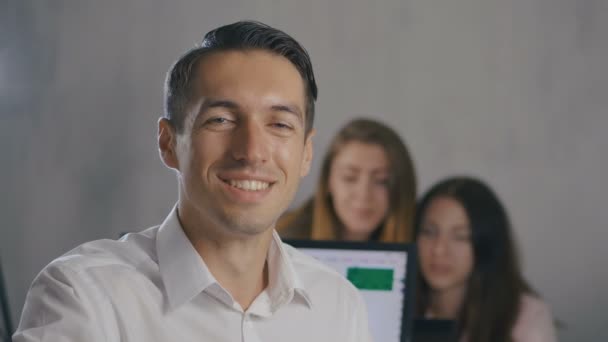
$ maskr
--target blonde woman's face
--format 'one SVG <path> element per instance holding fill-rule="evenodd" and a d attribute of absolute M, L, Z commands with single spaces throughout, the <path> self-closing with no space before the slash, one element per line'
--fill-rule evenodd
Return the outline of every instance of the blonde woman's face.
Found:
<path fill-rule="evenodd" d="M 449 197 L 437 197 L 430 202 L 423 215 L 420 231 L 417 240 L 421 270 L 424 278 L 432 289 L 438 291 L 458 289 L 464 289 L 473 270 L 474 260 L 469 219 L 465 210 L 459 202 Z"/>
<path fill-rule="evenodd" d="M 380 145 L 353 141 L 347 143 L 340 148 L 333 160 L 330 169 L 328 187 L 333 204 L 334 210 L 344 229 L 341 238 L 348 240 L 367 240 L 387 216 L 389 208 L 389 191 L 388 186 L 390 167 L 386 153 Z"/>

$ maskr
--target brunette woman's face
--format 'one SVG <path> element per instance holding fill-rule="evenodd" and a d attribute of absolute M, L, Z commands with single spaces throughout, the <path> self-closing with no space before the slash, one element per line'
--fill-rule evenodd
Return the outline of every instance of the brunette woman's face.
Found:
<path fill-rule="evenodd" d="M 474 267 L 474 256 L 471 238 L 470 222 L 463 206 L 452 198 L 443 196 L 432 199 L 423 214 L 419 235 L 417 239 L 421 271 L 424 278 L 432 290 L 439 291 L 457 289 L 464 290 Z"/>
<path fill-rule="evenodd" d="M 389 210 L 389 191 L 388 187 L 390 172 L 389 160 L 385 151 L 381 145 L 352 141 L 343 145 L 338 151 L 331 164 L 328 183 L 328 187 L 333 203 L 333 208 L 344 229 L 341 238 L 348 240 L 368 240 L 373 232 L 385 219 Z"/>

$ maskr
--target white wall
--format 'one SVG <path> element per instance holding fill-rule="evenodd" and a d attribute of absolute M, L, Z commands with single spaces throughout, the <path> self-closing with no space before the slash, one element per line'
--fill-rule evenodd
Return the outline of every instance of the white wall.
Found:
<path fill-rule="evenodd" d="M 595 341 L 606 336 L 608 298 L 601 290 L 608 287 L 607 250 L 602 248 L 608 237 L 605 215 L 608 163 L 606 131 L 608 127 L 608 5 L 605 0 L 461 0 L 453 1 L 393 0 L 221 1 L 146 1 L 142 0 L 64 1 L 8 0 L 0 14 L 0 86 L 1 200 L 0 253 L 5 268 L 12 307 L 16 321 L 30 281 L 47 262 L 84 241 L 105 237 L 115 238 L 121 231 L 138 230 L 161 222 L 177 196 L 174 176 L 160 164 L 155 145 L 156 118 L 162 113 L 162 81 L 171 62 L 212 28 L 240 19 L 257 19 L 287 31 L 310 51 L 320 88 L 318 105 L 315 170 L 332 134 L 348 119 L 365 114 L 389 123 L 402 134 L 414 155 L 423 190 L 440 178 L 457 173 L 477 174 L 493 184 L 509 209 L 524 256 L 526 274 L 568 328 L 560 333 L 562 341 Z M 319 172 L 314 171 L 303 183 L 297 202 L 309 195 Z"/>

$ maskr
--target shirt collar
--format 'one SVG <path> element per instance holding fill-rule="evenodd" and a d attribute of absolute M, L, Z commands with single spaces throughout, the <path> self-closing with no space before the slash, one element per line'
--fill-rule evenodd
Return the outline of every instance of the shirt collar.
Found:
<path fill-rule="evenodd" d="M 277 232 L 273 231 L 272 241 L 269 249 L 267 258 L 269 274 L 269 281 L 267 289 L 274 311 L 281 306 L 290 302 L 297 296 L 310 308 L 312 308 L 312 302 L 300 278 L 295 270 L 290 256 L 286 250 Z"/>
<path fill-rule="evenodd" d="M 206 265 L 185 234 L 178 217 L 176 205 L 160 227 L 158 232 L 156 244 L 160 274 L 164 285 L 168 301 L 168 309 L 171 310 L 189 301 L 201 292 L 214 284 L 220 285 L 213 276 Z M 266 290 L 271 303 L 270 312 L 272 313 L 282 306 L 292 301 L 297 297 L 302 300 L 311 309 L 312 303 L 291 261 L 291 257 L 284 247 L 282 242 L 277 232 L 273 231 L 272 239 L 267 257 L 269 273 L 269 282 Z"/>
<path fill-rule="evenodd" d="M 218 282 L 213 276 L 202 259 L 185 234 L 179 221 L 177 213 L 177 206 L 175 206 L 160 227 L 157 237 L 156 245 L 158 256 L 159 270 L 164 284 L 169 306 L 169 309 L 173 309 L 187 302 L 211 285 Z"/>

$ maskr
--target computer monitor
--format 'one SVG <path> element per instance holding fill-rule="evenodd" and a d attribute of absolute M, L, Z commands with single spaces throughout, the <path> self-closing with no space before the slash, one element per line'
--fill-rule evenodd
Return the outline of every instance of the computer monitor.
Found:
<path fill-rule="evenodd" d="M 405 342 L 410 340 L 413 305 L 415 292 L 416 262 L 415 246 L 411 244 L 392 244 L 360 242 L 285 240 L 284 242 L 313 257 L 334 269 L 353 283 L 360 291 L 366 303 L 368 313 L 370 330 L 374 341 L 391 342 Z"/>

